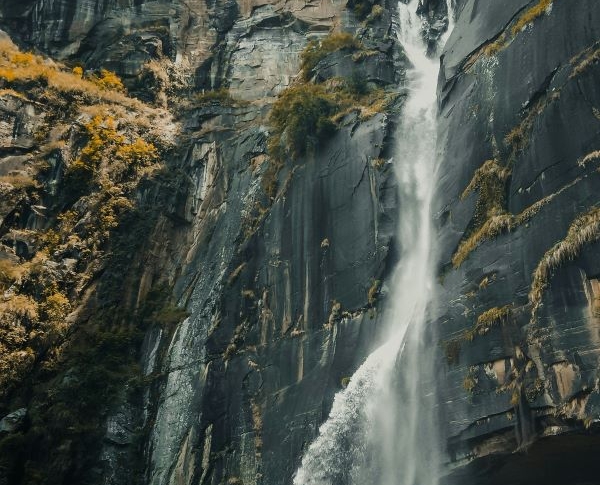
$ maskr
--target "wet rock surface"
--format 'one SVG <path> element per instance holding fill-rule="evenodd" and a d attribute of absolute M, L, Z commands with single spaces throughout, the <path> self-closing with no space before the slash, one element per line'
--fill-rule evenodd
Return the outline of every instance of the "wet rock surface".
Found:
<path fill-rule="evenodd" d="M 388 275 L 398 252 L 393 238 L 398 208 L 390 161 L 396 117 L 402 97 L 387 112 L 364 118 L 351 110 L 342 117 L 339 130 L 316 150 L 287 163 L 273 175 L 268 166 L 268 110 L 279 93 L 300 80 L 300 53 L 308 41 L 340 27 L 358 35 L 363 45 L 361 54 L 339 50 L 326 56 L 313 70 L 316 82 L 352 77 L 372 87 L 401 85 L 408 64 L 392 33 L 393 4 L 380 11 L 371 3 L 363 20 L 340 3 L 243 1 L 25 1 L 0 5 L 0 24 L 21 46 L 32 47 L 90 71 L 106 67 L 121 75 L 133 96 L 174 111 L 184 132 L 160 176 L 140 180 L 133 196 L 152 223 L 130 226 L 148 241 L 119 250 L 120 267 L 103 269 L 102 281 L 121 283 L 131 319 L 155 284 L 163 283 L 188 315 L 160 316 L 169 323 L 146 322 L 140 341 L 123 351 L 134 356 L 142 376 L 113 392 L 93 447 L 82 449 L 68 443 L 47 456 L 54 465 L 48 483 L 160 484 L 287 484 L 329 410 L 333 397 L 377 342 Z M 600 347 L 597 187 L 600 114 L 598 49 L 600 9 L 593 0 L 555 1 L 532 13 L 535 1 L 460 0 L 456 6 L 456 26 L 444 54 L 439 88 L 441 169 L 436 206 L 441 256 L 438 319 L 433 327 L 440 348 L 440 411 L 451 468 L 446 483 L 595 484 L 594 450 L 600 409 L 598 363 Z M 30 177 L 37 130 L 49 110 L 4 90 L 0 97 L 0 177 Z M 47 208 L 56 203 L 65 161 L 57 154 L 50 159 L 46 200 L 29 200 L 27 191 L 0 184 L 0 225 L 18 213 L 28 217 L 19 227 L 46 229 Z M 31 258 L 40 249 L 27 231 L 3 231 L 0 262 Z M 419 6 L 431 52 L 447 26 L 446 1 L 423 0 Z M 3 403 L 1 449 L 26 450 L 27 419 L 9 419 L 14 406 Z M 58 282 L 73 274 L 81 255 L 78 248 L 45 270 Z M 223 86 L 231 97 L 194 105 L 193 95 Z M 27 464 L 19 454 L 16 472 L 0 483 L 25 483 Z M 77 369 L 70 368 L 50 388 L 77 383 Z M 115 303 L 100 291 L 90 308 Z M 67 145 L 75 150 L 82 140 L 73 137 Z M 271 196 L 264 192 L 266 182 L 277 188 Z M 568 473 L 553 463 L 570 463 Z"/>
<path fill-rule="evenodd" d="M 392 14 L 385 8 L 365 26 L 340 4 L 293 2 L 284 6 L 264 2 L 208 4 L 197 2 L 86 3 L 87 2 L 31 2 L 0 7 L 0 23 L 22 46 L 33 46 L 73 65 L 83 64 L 86 72 L 102 67 L 117 71 L 133 95 L 160 106 L 174 107 L 182 132 L 161 176 L 140 179 L 134 200 L 152 216 L 145 228 L 143 248 L 128 256 L 128 287 L 123 298 L 140 310 L 160 282 L 173 290 L 174 299 L 189 314 L 165 324 L 148 320 L 138 348 L 133 342 L 126 353 L 137 357 L 142 376 L 116 389 L 99 419 L 103 424 L 93 447 L 86 448 L 86 460 L 73 464 L 80 455 L 68 447 L 49 483 L 65 483 L 73 479 L 113 485 L 134 483 L 161 484 L 221 483 L 272 484 L 290 483 L 306 446 L 314 439 L 336 393 L 376 343 L 381 325 L 379 297 L 384 298 L 386 278 L 397 256 L 393 238 L 397 214 L 397 197 L 391 159 L 395 121 L 403 100 L 401 93 L 386 112 L 364 115 L 357 109 L 344 114 L 334 135 L 304 156 L 288 160 L 273 174 L 267 150 L 269 104 L 300 76 L 300 54 L 309 38 L 323 38 L 339 21 L 363 40 L 370 54 L 362 59 L 329 57 L 336 62 L 317 70 L 324 78 L 349 78 L 358 73 L 372 88 L 394 87 L 402 81 L 407 62 L 392 35 Z M 19 112 L 23 122 L 11 121 L 6 143 L 26 142 L 38 111 L 5 95 L 1 101 L 12 102 L 7 117 Z M 195 105 L 193 94 L 226 86 L 227 97 Z M 62 375 L 62 384 L 79 385 L 77 368 Z M 20 169 L 25 160 L 1 159 L 6 170 Z M 20 462 L 10 476 L 21 481 L 29 466 Z M 118 270 L 108 267 L 103 278 L 117 277 Z M 270 196 L 264 192 L 267 183 L 277 188 Z M 184 93 L 190 100 L 174 99 Z M 17 138 L 13 126 L 20 126 Z"/>
<path fill-rule="evenodd" d="M 598 320 L 595 313 L 598 239 L 594 218 L 597 196 L 598 171 L 593 152 L 599 149 L 599 64 L 593 59 L 598 48 L 600 10 L 594 2 L 579 1 L 576 9 L 558 0 L 540 9 L 536 2 L 465 2 L 458 6 L 457 24 L 444 53 L 440 86 L 440 152 L 442 156 L 437 206 L 441 245 L 441 315 L 437 323 L 445 377 L 440 401 L 450 458 L 458 478 L 449 479 L 448 483 L 465 483 L 471 473 L 488 483 L 592 483 L 597 472 L 592 455 L 572 450 L 569 443 L 593 443 L 600 402 L 598 383 Z M 552 472 L 536 475 L 541 455 L 555 453 L 564 442 L 564 460 L 578 459 L 581 463 L 571 478 Z M 519 455 L 531 445 L 531 454 Z M 506 172 L 492 172 L 493 165 Z"/>

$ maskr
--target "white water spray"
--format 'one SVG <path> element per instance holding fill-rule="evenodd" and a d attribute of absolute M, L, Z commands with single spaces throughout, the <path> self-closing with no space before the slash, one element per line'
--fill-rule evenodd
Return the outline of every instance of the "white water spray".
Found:
<path fill-rule="evenodd" d="M 437 485 L 439 456 L 436 450 L 439 442 L 432 406 L 433 396 L 423 396 L 423 390 L 433 375 L 433 361 L 423 342 L 428 306 L 434 288 L 431 207 L 436 168 L 436 95 L 439 60 L 427 57 L 422 34 L 422 21 L 416 13 L 419 0 L 411 0 L 409 4 L 399 3 L 399 39 L 413 65 L 409 75 L 409 94 L 403 109 L 395 157 L 400 199 L 400 217 L 398 235 L 401 251 L 400 263 L 392 279 L 388 317 L 389 336 L 385 344 L 372 353 L 352 377 L 346 389 L 336 395 L 329 417 L 320 429 L 318 438 L 311 444 L 294 479 L 294 485 Z M 445 42 L 448 32 L 440 41 Z"/>

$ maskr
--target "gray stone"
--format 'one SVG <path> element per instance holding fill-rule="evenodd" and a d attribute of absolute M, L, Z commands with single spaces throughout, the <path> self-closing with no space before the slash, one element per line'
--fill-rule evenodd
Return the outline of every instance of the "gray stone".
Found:
<path fill-rule="evenodd" d="M 27 414 L 27 408 L 21 408 L 3 417 L 0 421 L 0 433 L 13 433 L 20 430 L 24 425 Z"/>

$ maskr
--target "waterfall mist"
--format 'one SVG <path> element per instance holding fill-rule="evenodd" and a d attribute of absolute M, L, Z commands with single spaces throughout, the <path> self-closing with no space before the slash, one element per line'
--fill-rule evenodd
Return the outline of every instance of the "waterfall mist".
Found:
<path fill-rule="evenodd" d="M 400 210 L 398 233 L 400 260 L 392 278 L 386 312 L 387 342 L 373 352 L 352 377 L 346 389 L 336 395 L 328 420 L 321 426 L 319 435 L 306 452 L 294 479 L 294 485 L 437 485 L 440 459 L 438 449 L 439 443 L 434 408 L 434 350 L 424 339 L 428 318 L 428 305 L 435 287 L 434 276 L 435 260 L 434 256 L 431 208 L 436 169 L 436 94 L 439 64 L 438 56 L 428 57 L 422 33 L 424 23 L 417 14 L 419 0 L 412 0 L 407 4 L 399 2 L 398 36 L 413 67 L 408 73 L 409 92 L 399 123 L 394 158 L 395 168 L 399 184 Z M 439 44 L 445 43 L 447 32 Z"/>

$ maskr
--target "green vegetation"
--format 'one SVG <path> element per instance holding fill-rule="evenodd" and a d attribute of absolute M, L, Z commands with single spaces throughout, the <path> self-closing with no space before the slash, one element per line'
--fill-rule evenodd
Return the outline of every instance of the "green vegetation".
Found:
<path fill-rule="evenodd" d="M 368 15 L 365 20 L 367 24 L 368 24 L 372 23 L 381 18 L 385 9 L 380 5 L 376 4 L 374 4 L 371 9 L 371 11 Z"/>
<path fill-rule="evenodd" d="M 276 101 L 271 112 L 270 120 L 274 128 L 274 134 L 269 143 L 269 150 L 272 157 L 279 159 L 284 158 L 285 153 L 289 153 L 293 158 L 297 158 L 305 154 L 307 149 L 314 148 L 318 145 L 319 141 L 332 134 L 335 130 L 335 126 L 331 119 L 337 110 L 334 98 L 322 85 L 303 84 L 286 89 Z"/>
<path fill-rule="evenodd" d="M 355 37 L 348 33 L 340 32 L 342 33 L 333 33 L 325 37 L 319 41 L 310 41 L 301 54 L 301 67 L 304 80 L 308 81 L 312 75 L 313 71 L 317 64 L 331 53 L 341 50 L 346 50 L 351 52 L 361 48 L 361 44 L 357 41 Z"/>
<path fill-rule="evenodd" d="M 286 160 L 294 160 L 314 151 L 318 146 L 333 134 L 344 117 L 354 112 L 358 113 L 361 119 L 367 119 L 386 110 L 398 94 L 379 88 L 370 86 L 365 77 L 357 71 L 352 72 L 347 78 L 330 78 L 321 83 L 314 83 L 310 80 L 318 63 L 332 53 L 343 50 L 356 54 L 365 54 L 352 58 L 357 62 L 370 55 L 371 51 L 365 51 L 361 43 L 349 33 L 333 33 L 318 41 L 310 41 L 301 55 L 302 76 L 299 81 L 280 93 L 272 108 L 269 119 L 271 129 L 268 144 L 269 161 L 262 178 L 262 185 L 268 200 L 267 205 L 273 201 L 277 193 L 279 172 L 284 166 Z M 256 221 L 260 221 L 267 209 L 259 201 L 252 210 L 254 215 L 246 225 L 248 234 L 254 233 Z"/>
<path fill-rule="evenodd" d="M 364 120 L 378 113 L 384 111 L 395 96 L 380 89 L 374 89 L 370 91 L 363 85 L 358 92 L 354 80 L 335 78 L 323 84 L 302 83 L 283 90 L 274 105 L 270 117 L 270 122 L 273 129 L 269 141 L 269 153 L 274 160 L 281 162 L 287 158 L 296 159 L 315 149 L 336 131 L 338 124 L 344 116 L 354 111 L 358 111 Z"/>

